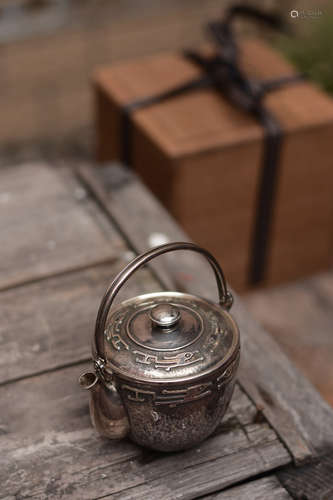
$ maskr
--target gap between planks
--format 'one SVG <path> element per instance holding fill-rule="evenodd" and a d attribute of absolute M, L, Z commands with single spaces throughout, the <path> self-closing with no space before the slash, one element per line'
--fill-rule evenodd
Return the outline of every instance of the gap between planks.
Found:
<path fill-rule="evenodd" d="M 50 371 L 88 359 L 91 354 L 90 347 L 99 303 L 112 278 L 124 267 L 128 260 L 125 256 L 112 264 L 85 269 L 79 272 L 54 277 L 46 281 L 38 282 L 1 293 L 0 312 L 3 319 L 1 329 L 0 378 L 0 382 L 7 383 L 39 373 Z M 160 287 L 152 277 L 149 269 L 142 269 L 137 274 L 135 280 L 131 280 L 121 292 L 117 300 L 121 301 L 145 292 L 160 291 Z"/>
<path fill-rule="evenodd" d="M 1 246 L 0 289 L 5 290 L 35 281 L 39 278 L 46 279 L 51 276 L 108 261 L 125 249 L 125 245 L 119 234 L 110 223 L 107 217 L 97 206 L 95 201 L 89 197 L 70 170 L 56 169 L 44 163 L 30 163 L 1 170 L 1 189 L 4 214 L 0 221 L 1 232 L 6 235 Z"/>
<path fill-rule="evenodd" d="M 114 256 L 101 260 L 89 263 L 71 267 L 63 270 L 46 273 L 40 275 L 30 279 L 20 280 L 14 281 L 10 284 L 3 286 L 0 285 L 0 292 L 5 292 L 14 289 L 45 281 L 54 278 L 72 274 L 78 272 L 95 268 L 109 264 L 112 264 L 116 262 L 120 259 L 120 253 L 118 256 Z"/>

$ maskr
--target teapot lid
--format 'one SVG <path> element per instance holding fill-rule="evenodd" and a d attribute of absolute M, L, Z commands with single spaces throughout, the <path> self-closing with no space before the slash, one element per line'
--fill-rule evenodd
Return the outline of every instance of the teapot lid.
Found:
<path fill-rule="evenodd" d="M 105 353 L 107 362 L 105 368 L 106 373 L 115 373 L 127 378 L 151 382 L 178 381 L 204 375 L 224 365 L 228 365 L 239 349 L 239 333 L 236 324 L 230 315 L 221 307 L 209 301 L 193 295 L 176 292 L 161 292 L 139 296 L 124 302 L 114 309 L 110 316 L 105 332 Z"/>

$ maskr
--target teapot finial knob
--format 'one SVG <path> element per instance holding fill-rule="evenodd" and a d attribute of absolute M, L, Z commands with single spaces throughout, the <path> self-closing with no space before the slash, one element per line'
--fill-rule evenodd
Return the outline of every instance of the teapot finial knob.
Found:
<path fill-rule="evenodd" d="M 153 307 L 150 311 L 149 317 L 154 325 L 163 328 L 169 328 L 175 325 L 180 319 L 181 315 L 179 309 L 173 305 L 169 303 L 162 303 Z"/>

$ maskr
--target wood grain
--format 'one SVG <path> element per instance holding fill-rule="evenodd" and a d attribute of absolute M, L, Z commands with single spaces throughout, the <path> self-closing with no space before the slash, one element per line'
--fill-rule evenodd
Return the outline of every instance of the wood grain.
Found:
<path fill-rule="evenodd" d="M 331 431 L 333 423 L 333 412 L 311 385 L 290 362 L 273 339 L 251 318 L 237 296 L 231 313 L 239 324 L 242 340 L 242 356 L 240 372 L 241 381 L 258 407 L 270 422 L 292 454 L 296 463 L 307 461 L 312 455 L 312 448 L 318 453 L 326 446 L 333 445 L 333 436 Z M 167 241 L 186 240 L 186 236 L 162 207 L 137 178 L 134 174 L 116 165 L 90 171 L 90 175 L 94 175 L 109 194 L 108 213 L 118 225 L 137 252 L 145 250 L 149 245 L 152 235 L 158 233 L 163 235 Z M 216 287 L 207 267 L 195 254 L 179 252 L 162 257 L 154 269 L 162 282 L 166 273 L 173 281 L 173 288 L 192 292 L 216 300 Z M 133 211 L 133 207 L 139 207 Z"/>
<path fill-rule="evenodd" d="M 72 176 L 68 176 L 64 170 L 62 174 L 44 164 L 31 164 L 12 168 L 8 167 L 1 170 L 1 180 L 0 203 L 2 216 L 0 220 L 1 243 L 0 258 L 0 290 L 73 269 L 113 260 L 125 247 L 123 242 L 112 226 L 106 223 L 105 217 L 76 182 Z"/>
<path fill-rule="evenodd" d="M 112 263 L 92 266 L 67 273 L 60 273 L 0 292 L 4 332 L 2 384 L 0 388 L 1 411 L 0 420 L 0 474 L 1 494 L 3 498 L 35 498 L 40 500 L 56 498 L 90 500 L 104 498 L 120 500 L 132 499 L 159 500 L 190 499 L 222 490 L 221 495 L 231 494 L 231 498 L 243 498 L 247 486 L 249 494 L 255 490 L 258 498 L 284 499 L 289 498 L 273 478 L 263 478 L 257 488 L 252 479 L 297 461 L 303 461 L 311 455 L 308 444 L 321 451 L 323 442 L 329 447 L 328 427 L 332 425 L 332 412 L 327 412 L 320 398 L 302 377 L 294 381 L 296 372 L 274 343 L 236 302 L 234 313 L 243 334 L 243 365 L 239 374 L 243 387 L 237 383 L 235 393 L 223 422 L 209 439 L 189 451 L 173 454 L 166 454 L 148 451 L 127 440 L 111 441 L 101 438 L 92 428 L 88 412 L 88 394 L 78 388 L 77 377 L 91 364 L 85 362 L 89 354 L 89 338 L 101 293 L 109 279 L 136 253 L 156 243 L 156 238 L 185 239 L 184 234 L 133 174 L 116 165 L 101 171 L 106 189 L 95 171 L 85 169 L 80 175 L 93 197 L 91 202 L 97 215 L 103 208 L 105 228 L 111 226 L 123 250 Z M 170 286 L 215 298 L 216 290 L 207 265 L 193 253 L 169 254 L 135 275 L 119 299 L 166 286 L 165 276 L 169 276 Z M 17 363 L 10 358 L 19 355 Z"/>
<path fill-rule="evenodd" d="M 257 420 L 257 408 L 238 385 L 226 417 L 213 435 L 194 449 L 182 453 L 166 454 L 147 451 L 126 440 L 113 442 L 100 437 L 92 428 L 88 412 L 88 393 L 79 389 L 77 378 L 91 364 L 84 361 L 90 357 L 89 341 L 99 300 L 109 279 L 133 256 L 119 231 L 118 236 L 127 250 L 110 264 L 60 274 L 0 292 L 2 318 L 2 345 L 0 398 L 2 406 L 0 421 L 0 475 L 1 495 L 5 497 L 47 499 L 51 498 L 92 499 L 104 497 L 124 499 L 129 498 L 159 499 L 162 493 L 165 500 L 177 498 L 189 499 L 231 486 L 235 483 L 291 463 L 292 458 L 274 431 L 264 419 Z M 154 279 L 149 268 L 142 269 L 127 285 L 118 300 L 144 292 L 161 289 L 159 269 L 156 265 Z M 101 207 L 108 202 L 110 196 L 95 184 L 98 201 Z M 140 202 L 134 197 L 134 209 L 132 214 L 139 213 Z M 106 221 L 116 232 L 119 223 Z M 133 214 L 133 222 L 139 223 Z M 96 213 L 100 210 L 95 203 Z"/>
<path fill-rule="evenodd" d="M 278 472 L 278 477 L 285 488 L 287 488 L 293 498 L 300 498 L 303 500 L 331 500 L 333 497 L 333 453 L 332 448 L 326 450 L 326 452 L 321 458 L 321 459 L 313 464 L 307 465 L 296 470 L 292 467 L 287 467 Z"/>
<path fill-rule="evenodd" d="M 277 478 L 273 476 L 269 476 L 262 479 L 255 480 L 240 486 L 236 486 L 215 494 L 203 498 L 203 500 L 276 500 L 289 500 L 291 497 L 285 488 L 280 483 Z"/>
<path fill-rule="evenodd" d="M 30 498 L 47 499 L 51 498 L 92 499 L 108 496 L 115 499 L 138 498 L 160 499 L 163 491 L 163 498 L 171 500 L 177 498 L 188 499 L 220 489 L 239 481 L 290 462 L 291 457 L 267 423 L 255 423 L 241 424 L 233 408 L 234 403 L 238 412 L 242 414 L 242 404 L 247 408 L 252 404 L 237 386 L 231 406 L 223 423 L 215 435 L 191 450 L 175 454 L 152 453 L 126 440 L 113 442 L 99 437 L 91 427 L 88 414 L 87 393 L 80 391 L 76 381 L 79 374 L 85 367 L 71 367 L 43 375 L 34 377 L 1 387 L 0 391 L 2 404 L 0 441 L 1 445 L 0 468 L 1 495 L 6 496 L 14 495 L 18 498 Z"/>
<path fill-rule="evenodd" d="M 309 279 L 296 282 L 266 290 L 253 292 L 245 296 L 244 300 L 249 310 L 272 335 L 295 364 L 311 381 L 329 403 L 333 406 L 333 338 L 332 334 L 333 316 L 333 273 L 329 272 L 316 275 Z"/>
<path fill-rule="evenodd" d="M 0 292 L 0 315 L 2 319 L 0 330 L 0 384 L 45 371 L 52 370 L 71 364 L 81 362 L 91 357 L 91 343 L 98 307 L 105 290 L 113 278 L 127 263 L 127 255 L 125 254 L 111 265 L 104 265 L 77 272 L 70 273 L 6 291 Z M 119 300 L 160 289 L 148 270 L 139 270 L 135 280 L 130 280 L 123 290 Z"/>

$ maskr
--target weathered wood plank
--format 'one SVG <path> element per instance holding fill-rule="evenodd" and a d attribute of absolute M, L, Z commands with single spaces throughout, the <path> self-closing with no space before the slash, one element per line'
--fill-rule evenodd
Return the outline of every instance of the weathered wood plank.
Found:
<path fill-rule="evenodd" d="M 284 486 L 290 493 L 293 498 L 305 500 L 332 500 L 333 496 L 333 448 L 327 450 L 327 453 L 321 457 L 320 461 L 295 469 L 294 467 L 288 466 L 277 473 L 278 478 Z"/>
<path fill-rule="evenodd" d="M 112 260 L 125 246 L 118 233 L 110 224 L 106 224 L 105 216 L 97 208 L 74 178 L 64 172 L 62 177 L 60 172 L 43 164 L 28 164 L 12 168 L 2 168 L 1 173 L 0 203 L 2 216 L 0 220 L 0 232 L 2 236 L 0 255 L 0 289 L 16 286 L 22 283 L 69 270 Z"/>
<path fill-rule="evenodd" d="M 0 327 L 0 384 L 22 377 L 74 363 L 90 358 L 91 354 L 91 343 L 98 306 L 108 284 L 127 262 L 127 255 L 125 251 L 112 265 L 103 265 L 51 278 L 5 291 L 0 292 L 0 315 L 2 319 Z M 143 293 L 161 289 L 149 270 L 143 269 L 124 287 L 119 300 Z"/>
<path fill-rule="evenodd" d="M 113 164 L 112 168 L 104 167 L 99 169 L 100 176 L 96 176 L 96 172 L 89 167 L 81 166 L 77 171 L 79 178 L 87 190 L 91 191 L 114 224 L 119 230 L 131 248 L 137 253 L 141 253 L 149 248 L 171 240 L 169 235 L 173 235 L 173 239 L 183 241 L 187 240 L 183 232 L 160 206 L 150 192 L 142 185 L 130 181 L 129 172 L 119 165 Z M 175 286 L 169 268 L 169 263 L 174 264 L 174 255 L 164 255 L 159 258 L 158 265 L 152 260 L 150 266 L 167 289 Z M 111 189 L 114 202 L 110 203 Z M 126 200 L 123 204 L 122 197 L 124 193 Z"/>
<path fill-rule="evenodd" d="M 264 421 L 256 422 L 256 409 L 244 392 L 237 388 L 226 418 L 214 435 L 195 449 L 179 454 L 165 454 L 148 452 L 128 441 L 112 442 L 99 437 L 92 428 L 88 416 L 87 393 L 81 392 L 75 379 L 85 367 L 67 365 L 81 363 L 90 356 L 90 338 L 99 300 L 107 283 L 129 258 L 128 247 L 113 225 L 111 229 L 119 242 L 113 264 L 92 265 L 78 271 L 76 266 L 62 270 L 56 269 L 45 275 L 34 275 L 23 285 L 0 292 L 2 318 L 2 353 L 0 375 L 2 379 L 0 390 L 2 409 L 0 420 L 0 473 L 1 495 L 18 498 L 52 498 L 91 499 L 104 496 L 140 498 L 159 498 L 162 487 L 165 499 L 188 498 L 214 491 L 250 477 L 289 463 L 291 457 L 274 432 Z M 160 288 L 159 282 L 151 276 L 149 269 L 142 269 L 124 290 L 119 299 Z M 100 227 L 108 236 L 110 224 L 92 202 L 89 202 Z M 66 188 L 70 188 L 72 180 L 70 173 L 62 172 L 68 184 Z"/>
<path fill-rule="evenodd" d="M 278 433 L 292 454 L 296 463 L 301 463 L 312 457 L 312 447 L 319 453 L 328 445 L 333 445 L 333 435 L 331 431 L 333 423 L 333 412 L 307 380 L 298 372 L 271 337 L 251 318 L 237 297 L 232 312 L 240 327 L 242 338 L 242 357 L 240 373 L 240 379 L 253 400 Z M 165 240 L 187 240 L 186 236 L 151 194 L 133 174 L 118 165 L 110 165 L 87 173 L 87 168 L 80 171 L 85 183 L 89 185 L 89 178 L 92 174 L 98 178 L 109 196 L 106 209 L 113 221 L 120 227 L 128 241 L 137 252 L 141 252 L 151 245 L 158 233 Z M 204 265 L 196 255 L 175 253 L 159 260 L 154 269 L 163 283 L 166 274 L 173 280 L 172 287 L 200 294 L 213 299 L 216 297 L 215 284 L 208 272 L 208 266 Z M 91 189 L 98 195 L 92 184 Z"/>
<path fill-rule="evenodd" d="M 202 500 L 290 500 L 291 498 L 289 494 L 283 486 L 279 482 L 275 476 L 270 476 L 265 478 L 252 481 L 240 486 L 236 486 L 209 496 L 203 498 Z"/>
<path fill-rule="evenodd" d="M 0 387 L 2 410 L 0 418 L 0 443 L 2 452 L 0 456 L 0 474 L 1 494 L 22 499 L 27 498 L 47 499 L 51 498 L 92 499 L 107 496 L 114 498 L 140 498 L 159 499 L 162 490 L 166 499 L 182 498 L 187 499 L 220 489 L 239 481 L 290 462 L 291 457 L 266 422 L 241 424 L 233 409 L 235 404 L 239 413 L 246 412 L 251 402 L 237 386 L 232 404 L 222 424 L 216 434 L 197 447 L 185 452 L 174 454 L 157 453 L 142 449 L 129 441 L 111 441 L 99 437 L 91 426 L 88 415 L 87 393 L 81 391 L 76 381 L 79 373 L 86 368 L 76 366 L 33 377 Z"/>
<path fill-rule="evenodd" d="M 310 278 L 270 289 L 255 291 L 245 296 L 245 302 L 250 311 L 272 335 L 295 364 L 311 381 L 329 403 L 333 406 L 333 337 L 332 333 L 333 317 L 333 272 L 329 271 Z"/>
<path fill-rule="evenodd" d="M 254 449 L 246 450 L 240 449 L 238 453 L 233 456 L 219 458 L 215 458 L 204 463 L 196 465 L 191 464 L 183 470 L 174 471 L 162 479 L 158 478 L 146 485 L 135 488 L 108 497 L 106 498 L 120 500 L 129 500 L 134 498 L 138 500 L 144 500 L 148 498 L 155 499 L 164 498 L 168 500 L 181 499 L 185 500 L 194 498 L 218 489 L 221 484 L 224 488 L 238 481 L 252 476 L 257 474 L 260 468 L 265 468 L 264 462 L 270 468 L 274 456 L 274 466 L 278 466 L 281 456 L 279 456 L 275 446 L 269 445 L 263 447 L 258 442 L 257 455 L 253 453 Z M 220 445 L 223 446 L 223 440 Z"/>

